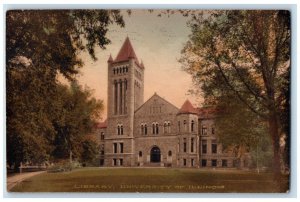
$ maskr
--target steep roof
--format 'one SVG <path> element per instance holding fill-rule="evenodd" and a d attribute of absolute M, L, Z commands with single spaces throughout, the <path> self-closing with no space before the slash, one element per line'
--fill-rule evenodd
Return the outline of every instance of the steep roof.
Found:
<path fill-rule="evenodd" d="M 180 109 L 178 113 L 179 114 L 198 114 L 198 113 L 197 109 L 193 107 L 193 106 L 189 100 L 186 100 Z"/>
<path fill-rule="evenodd" d="M 135 59 L 136 63 L 138 61 L 137 57 L 131 43 L 129 39 L 129 37 L 127 37 L 120 50 L 117 56 L 114 61 L 115 62 L 119 62 L 128 61 L 130 59 Z"/>
<path fill-rule="evenodd" d="M 107 62 L 109 63 L 113 62 L 113 59 L 110 53 L 110 56 Z"/>
<path fill-rule="evenodd" d="M 153 95 L 145 102 L 138 108 L 135 110 L 135 114 L 140 113 L 138 112 L 144 109 L 142 108 L 146 108 L 147 105 L 151 104 L 152 101 L 156 99 L 162 102 L 163 103 L 164 103 L 171 108 L 173 108 L 177 113 L 178 109 L 178 108 L 168 101 L 160 96 L 155 92 L 154 95 Z"/>

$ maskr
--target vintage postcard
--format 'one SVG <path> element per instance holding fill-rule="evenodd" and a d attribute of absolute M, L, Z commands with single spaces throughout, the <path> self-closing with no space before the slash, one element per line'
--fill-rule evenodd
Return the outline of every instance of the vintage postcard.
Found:
<path fill-rule="evenodd" d="M 78 10 L 7 10 L 6 17 L 6 156 L 7 191 L 11 193 L 20 192 L 66 192 L 177 193 L 288 193 L 290 189 L 290 134 L 291 13 L 287 10 L 150 10 L 143 9 L 113 10 Z"/>

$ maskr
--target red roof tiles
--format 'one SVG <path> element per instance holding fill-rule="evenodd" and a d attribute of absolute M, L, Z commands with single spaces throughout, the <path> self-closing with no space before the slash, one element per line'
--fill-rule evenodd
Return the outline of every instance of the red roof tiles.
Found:
<path fill-rule="evenodd" d="M 178 113 L 179 114 L 198 114 L 198 113 L 197 109 L 193 107 L 193 106 L 189 100 L 186 100 L 180 109 Z"/>
<path fill-rule="evenodd" d="M 134 58 L 137 62 L 137 57 L 135 53 L 131 43 L 129 39 L 129 37 L 127 37 L 120 50 L 115 60 L 114 61 L 114 62 L 118 62 L 127 61 L 132 58 L 133 60 Z"/>

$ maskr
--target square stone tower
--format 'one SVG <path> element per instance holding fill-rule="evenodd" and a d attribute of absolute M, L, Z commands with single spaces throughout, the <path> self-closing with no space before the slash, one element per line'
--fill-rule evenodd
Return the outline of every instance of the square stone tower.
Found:
<path fill-rule="evenodd" d="M 116 58 L 114 59 L 110 56 L 108 60 L 108 97 L 107 134 L 105 140 L 105 166 L 132 166 L 134 163 L 134 138 L 133 134 L 134 128 L 134 111 L 144 103 L 144 67 L 143 62 L 139 63 L 136 55 L 128 37 L 127 37 Z"/>

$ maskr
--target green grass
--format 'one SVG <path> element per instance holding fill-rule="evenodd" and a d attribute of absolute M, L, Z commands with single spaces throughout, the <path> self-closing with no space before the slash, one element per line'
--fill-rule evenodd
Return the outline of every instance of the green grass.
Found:
<path fill-rule="evenodd" d="M 199 192 L 208 193 L 212 192 L 225 193 L 229 192 L 250 193 L 260 193 L 285 192 L 288 190 L 288 176 L 282 176 L 281 184 L 278 186 L 273 180 L 273 175 L 270 173 L 263 173 L 259 174 L 251 172 L 231 170 L 226 171 L 216 170 L 182 169 L 158 168 L 85 168 L 74 170 L 70 172 L 58 173 L 46 173 L 32 177 L 20 183 L 11 190 L 13 192 Z"/>

